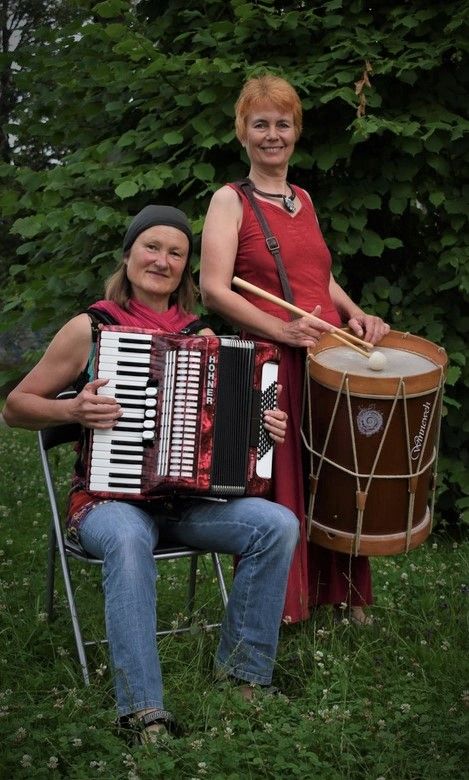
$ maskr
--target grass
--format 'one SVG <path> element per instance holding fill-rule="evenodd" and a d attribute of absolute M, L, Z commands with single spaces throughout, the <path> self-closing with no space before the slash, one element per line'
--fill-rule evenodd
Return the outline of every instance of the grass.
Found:
<path fill-rule="evenodd" d="M 162 739 L 158 747 L 130 747 L 114 729 L 115 711 L 105 645 L 90 650 L 91 686 L 85 690 L 76 656 L 60 573 L 57 577 L 57 619 L 50 625 L 45 621 L 43 597 L 49 515 L 33 433 L 0 428 L 0 461 L 3 467 L 0 494 L 0 780 L 42 778 L 149 780 L 156 778 L 228 780 L 267 778 L 293 778 L 329 780 L 434 780 L 469 778 L 467 755 L 469 696 L 467 629 L 468 569 L 469 540 L 435 532 L 428 542 L 408 555 L 373 559 L 375 625 L 368 630 L 333 622 L 329 609 L 318 610 L 311 622 L 282 628 L 275 682 L 286 695 L 244 703 L 232 689 L 215 688 L 212 677 L 212 662 L 218 632 L 206 633 L 201 626 L 219 613 L 217 590 L 209 561 L 200 561 L 198 624 L 190 635 L 165 637 L 160 643 L 168 706 L 185 726 L 184 738 Z M 102 629 L 102 599 L 98 570 L 89 567 L 76 573 L 81 620 L 87 632 L 99 637 Z M 170 623 L 183 609 L 187 561 L 160 564 L 160 619 Z M 63 491 L 68 483 L 70 456 L 61 462 Z M 232 563 L 225 559 L 228 580 Z"/>

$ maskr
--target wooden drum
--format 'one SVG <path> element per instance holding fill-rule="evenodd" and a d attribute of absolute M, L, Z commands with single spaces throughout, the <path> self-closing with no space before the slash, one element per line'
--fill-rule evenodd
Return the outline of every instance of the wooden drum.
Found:
<path fill-rule="evenodd" d="M 330 334 L 324 334 L 316 346 L 308 351 L 305 383 L 303 439 L 310 454 L 310 500 L 308 514 L 309 539 L 325 548 L 357 555 L 392 555 L 412 549 L 422 543 L 430 533 L 433 513 L 438 445 L 444 380 L 447 358 L 444 349 L 425 339 L 392 330 L 380 343 L 378 348 L 386 357 L 386 367 L 380 372 L 371 371 L 366 358 L 347 346 L 341 346 Z"/>

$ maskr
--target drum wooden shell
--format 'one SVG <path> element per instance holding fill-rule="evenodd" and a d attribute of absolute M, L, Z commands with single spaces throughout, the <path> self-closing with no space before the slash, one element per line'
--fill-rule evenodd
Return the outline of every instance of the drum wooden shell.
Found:
<path fill-rule="evenodd" d="M 349 348 L 340 346 L 331 335 L 323 335 L 316 346 L 308 351 L 305 393 L 303 438 L 310 453 L 310 504 L 308 514 L 309 538 L 317 544 L 336 551 L 366 555 L 391 555 L 412 549 L 424 541 L 431 531 L 443 386 L 447 360 L 445 351 L 428 340 L 392 330 L 379 344 L 379 350 L 390 357 L 390 367 L 384 372 L 373 372 L 367 365 L 367 359 Z M 412 370 L 413 355 L 418 366 L 416 374 Z M 340 354 L 346 358 L 341 366 Z"/>

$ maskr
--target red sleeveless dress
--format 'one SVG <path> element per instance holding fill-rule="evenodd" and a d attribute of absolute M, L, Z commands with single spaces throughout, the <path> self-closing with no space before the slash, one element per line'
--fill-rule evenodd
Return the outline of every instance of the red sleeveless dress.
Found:
<path fill-rule="evenodd" d="M 300 437 L 305 357 L 304 350 L 281 344 L 282 356 L 279 371 L 279 382 L 283 387 L 280 406 L 287 412 L 289 420 L 286 441 L 275 450 L 272 499 L 292 509 L 300 520 L 300 541 L 295 553 L 290 571 L 283 620 L 292 623 L 307 619 L 311 608 L 321 604 L 337 604 L 345 602 L 355 606 L 372 603 L 371 577 L 368 559 L 332 552 L 308 542 L 306 536 L 305 508 L 304 453 Z M 293 187 L 303 207 L 293 215 L 275 205 L 263 201 L 258 203 L 264 212 L 272 233 L 279 241 L 282 258 L 290 284 L 295 304 L 311 312 L 317 304 L 322 305 L 320 317 L 337 326 L 341 325 L 340 317 L 332 302 L 329 292 L 331 256 L 323 238 L 314 209 L 309 198 L 302 189 Z M 266 247 L 264 235 L 246 196 L 236 184 L 229 184 L 239 194 L 244 207 L 234 274 L 279 297 L 284 298 L 273 255 Z M 288 312 L 275 304 L 244 291 L 242 295 L 257 307 L 286 321 L 290 318 Z"/>

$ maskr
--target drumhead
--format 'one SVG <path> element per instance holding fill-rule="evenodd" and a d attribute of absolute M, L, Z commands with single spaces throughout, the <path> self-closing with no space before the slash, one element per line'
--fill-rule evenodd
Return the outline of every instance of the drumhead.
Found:
<path fill-rule="evenodd" d="M 435 363 L 423 356 L 409 351 L 381 346 L 375 348 L 386 357 L 386 366 L 380 371 L 372 370 L 369 366 L 369 359 L 352 349 L 345 346 L 335 346 L 317 352 L 314 356 L 314 361 L 327 368 L 344 373 L 378 379 L 405 377 L 425 374 L 435 369 Z"/>

